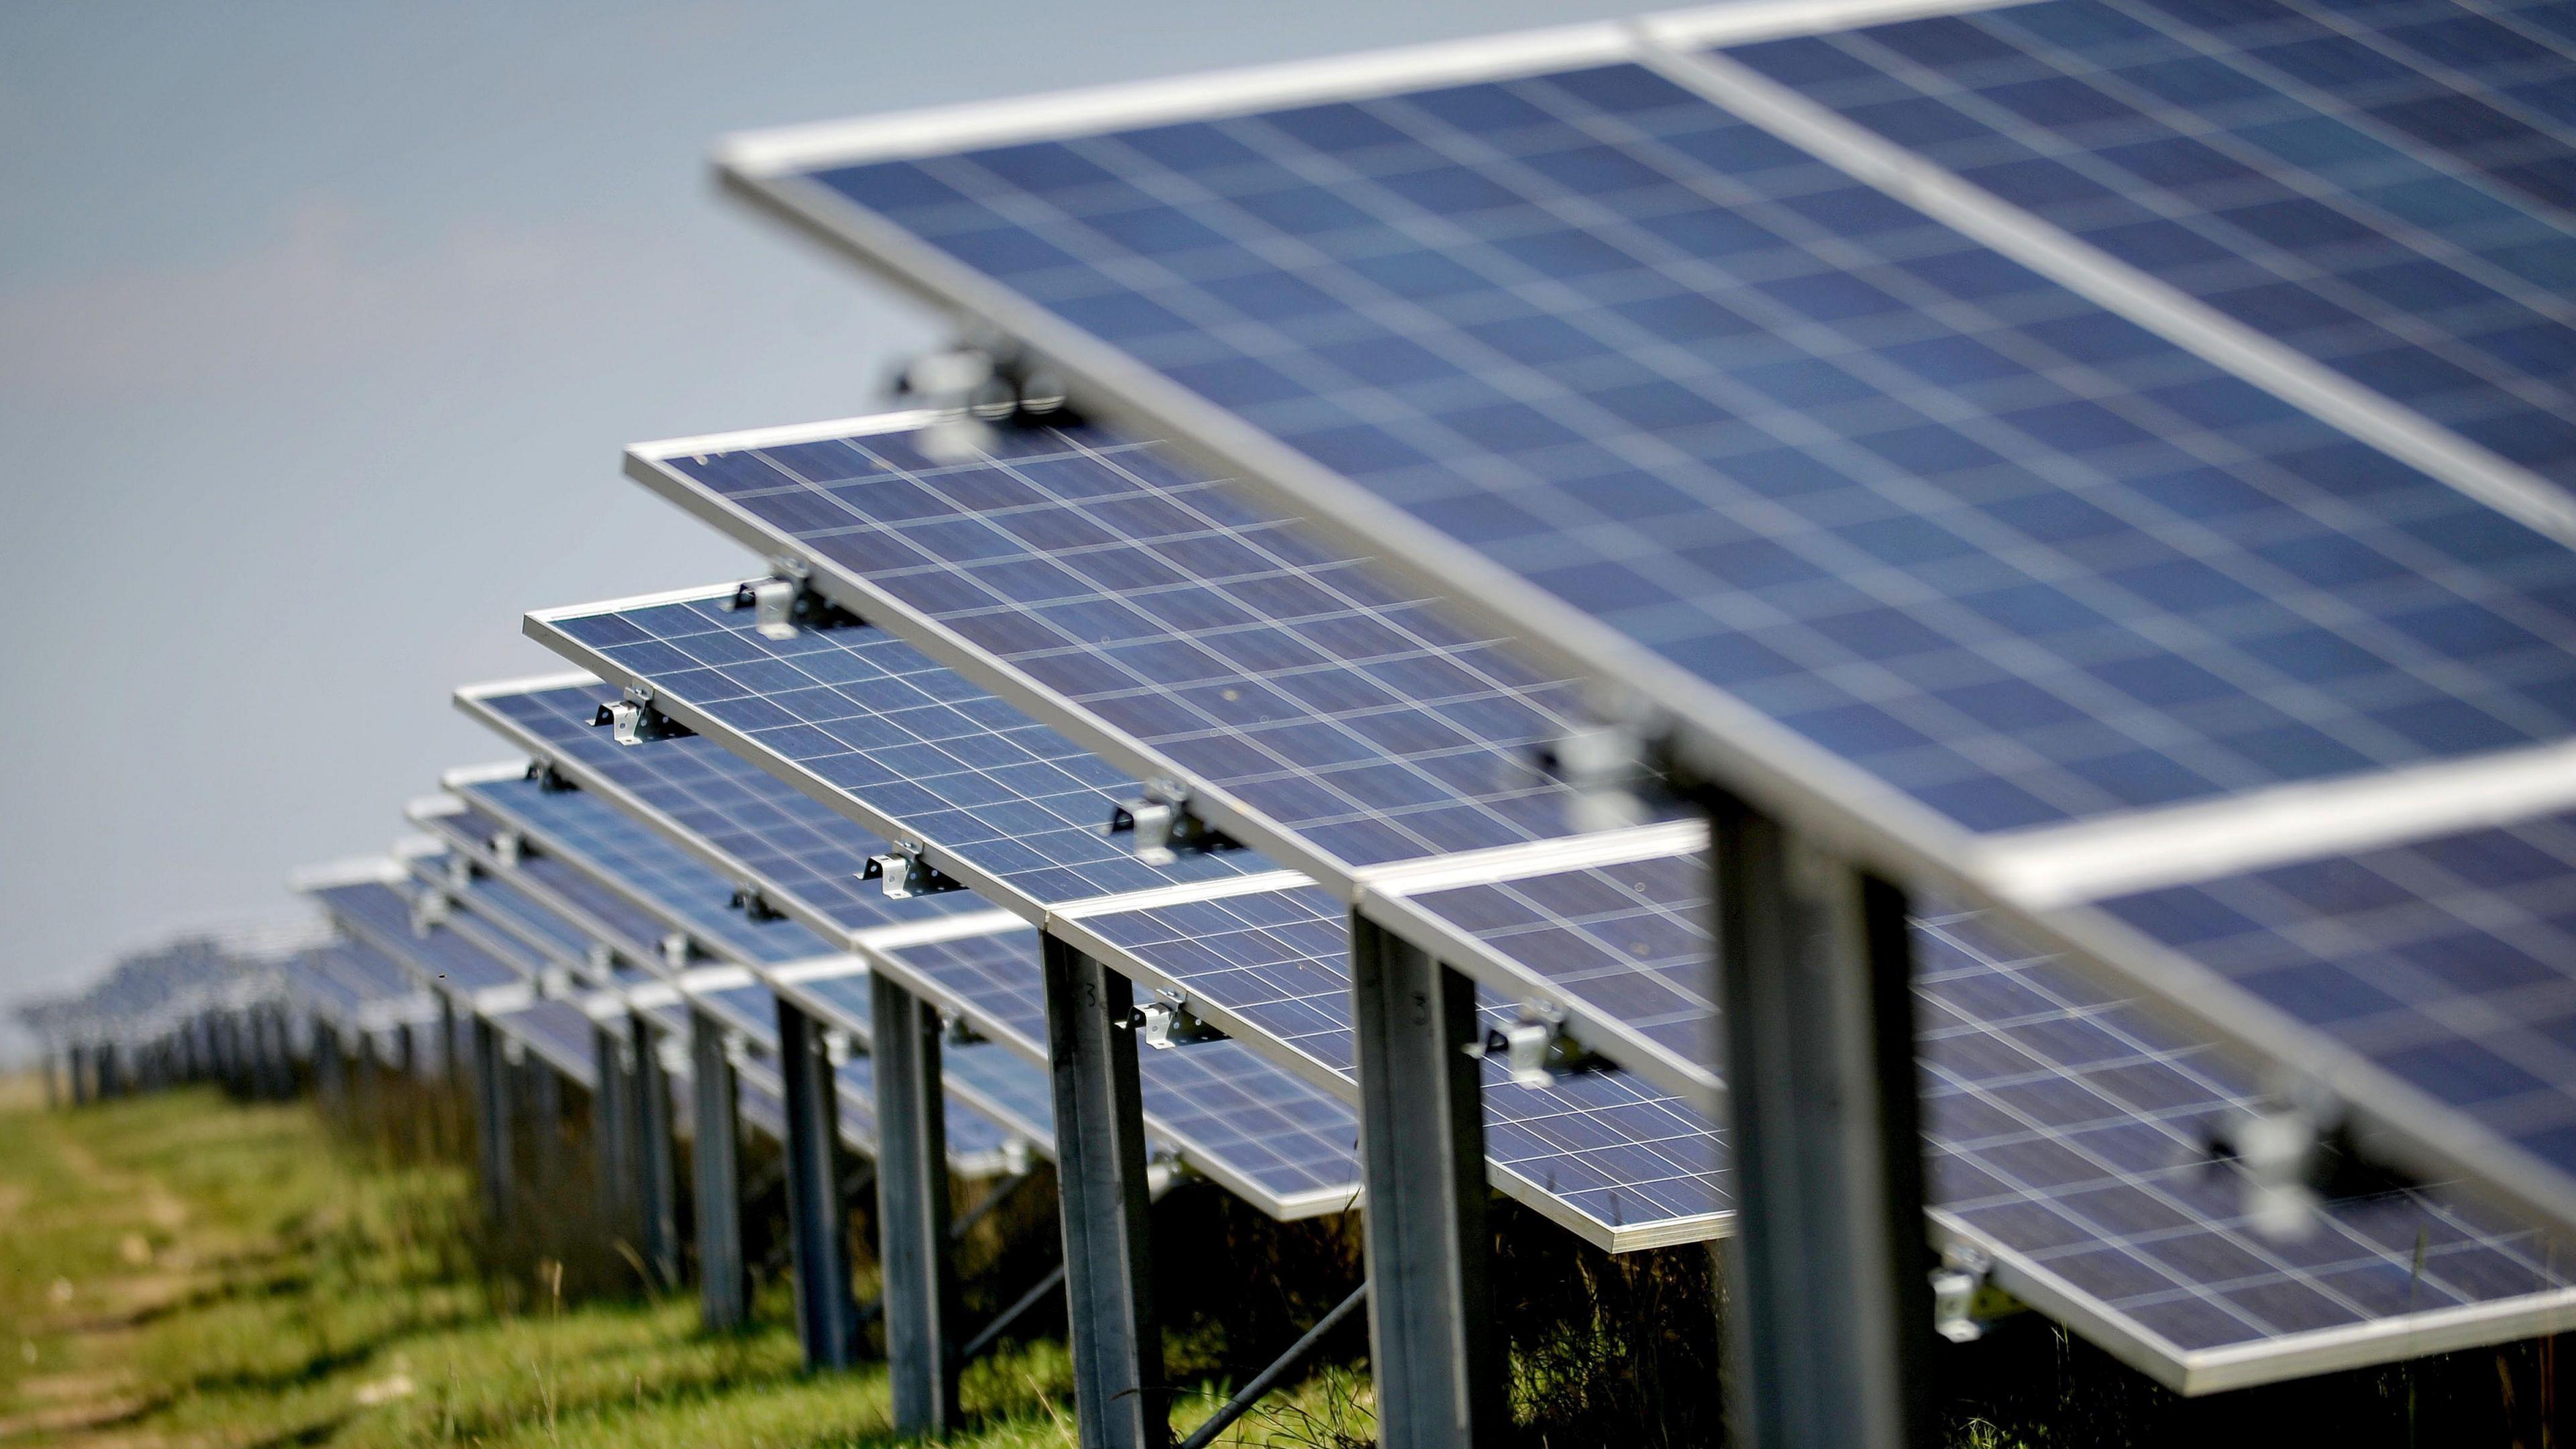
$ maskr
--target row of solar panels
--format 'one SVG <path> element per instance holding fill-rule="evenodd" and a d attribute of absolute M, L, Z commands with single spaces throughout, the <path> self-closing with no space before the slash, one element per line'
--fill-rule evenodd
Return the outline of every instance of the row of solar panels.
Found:
<path fill-rule="evenodd" d="M 460 705 L 538 761 L 454 772 L 409 817 L 437 843 L 304 881 L 347 938 L 288 958 L 290 988 L 357 1030 L 428 1020 L 423 991 L 443 992 L 585 1087 L 596 1083 L 597 1020 L 644 1009 L 676 1036 L 685 1002 L 720 1019 L 747 1044 L 747 1115 L 774 1132 L 774 992 L 848 1033 L 841 1121 L 854 1147 L 871 1146 L 866 971 L 885 970 L 980 1037 L 943 1055 L 959 1167 L 989 1171 L 1014 1141 L 1050 1148 L 1034 928 L 1056 932 L 1228 1034 L 1144 1054 L 1144 1111 L 1165 1154 L 1282 1217 L 1338 1209 L 1356 1201 L 1345 914 L 1337 891 L 1246 848 L 1144 860 L 1103 826 L 1140 785 L 882 626 L 765 628 L 727 586 L 530 616 L 529 630 L 589 672 L 461 691 Z M 1191 689 L 1210 706 L 1257 700 L 1211 737 L 1274 765 L 1246 788 L 1308 791 L 1308 858 L 1362 859 L 1345 880 L 1411 910 L 1472 952 L 1577 998 L 1679 1062 L 1708 1060 L 1704 833 L 1687 821 L 1568 836 L 1569 793 L 1521 753 L 1575 717 L 1557 685 L 1202 479 L 1143 466 L 1154 450 L 1066 433 L 1017 437 L 1017 456 L 935 466 L 917 458 L 888 496 L 917 518 L 921 488 L 1017 500 L 983 517 L 1061 544 L 1034 559 L 1101 569 L 1119 551 L 1173 570 L 1159 591 L 1129 590 L 1120 628 L 1052 638 L 1057 717 L 1124 684 L 1134 719 Z M 2000 1282 L 2175 1386 L 2204 1389 L 2545 1330 L 2576 1306 L 2537 1230 L 2438 1192 L 2397 1191 L 2325 1206 L 2320 1233 L 2287 1246 L 2258 1234 L 2239 1171 L 2210 1157 L 2211 1134 L 2256 1097 L 2243 1067 L 2024 948 L 1980 913 L 1944 910 L 1918 919 L 1927 1130 L 1938 1226 L 1996 1258 Z M 1500 1058 L 1488 1064 L 1488 1138 L 1497 1186 L 1614 1250 L 1712 1237 L 1727 1223 L 1726 1153 L 1689 1076 L 1590 1070 L 1523 1086 Z M 689 446 L 706 470 L 906 455 L 908 418 Z M 596 720 L 624 688 L 693 732 L 622 743 Z M 1266 588 L 1274 602 L 1263 625 L 1214 628 L 1199 604 Z M 1365 660 L 1277 659 L 1281 648 L 1363 636 L 1379 645 Z M 1217 588 L 1185 574 L 1191 553 L 1260 549 Z M 888 841 L 970 891 L 887 892 L 911 864 Z M 1131 521 L 1186 497 L 1196 526 L 1149 534 Z M 910 634 L 980 616 L 872 610 Z M 1275 607 L 1282 592 L 1331 588 L 1330 605 L 1299 615 Z M 1201 659 L 1150 686 L 1122 662 Z M 1380 738 L 1412 746 L 1400 776 L 1366 754 Z M 834 515 L 862 527 L 858 490 L 842 488 Z M 1271 650 L 1262 670 L 1221 660 L 1235 648 Z M 1518 1001 L 1494 996 L 1487 1015 L 1507 1024 Z M 990 549 L 937 566 L 952 579 Z"/>
<path fill-rule="evenodd" d="M 2568 211 L 2576 37 L 2547 5 L 2404 0 L 2370 9 L 2083 0 L 1996 7 L 1907 3 L 1765 6 L 739 140 L 725 165 L 745 191 L 1075 374 L 1077 400 L 1178 440 L 917 414 L 661 444 L 630 455 L 636 478 L 788 568 L 737 613 L 728 588 L 533 615 L 527 627 L 589 678 L 465 691 L 461 702 L 541 761 L 533 781 L 459 780 L 493 876 L 604 846 L 547 844 L 530 800 L 596 800 L 621 839 L 654 833 L 696 876 L 650 875 L 623 897 L 693 940 L 725 898 L 773 911 L 1034 1062 L 1034 931 L 1059 935 L 1223 1034 L 1147 1054 L 1147 1109 L 1168 1152 L 1275 1211 L 1321 1210 L 1353 1193 L 1347 912 L 1357 909 L 1480 980 L 1497 1029 L 1548 1019 L 1623 1071 L 1488 1060 L 1485 1108 L 1496 1185 L 1611 1248 L 1708 1236 L 1729 1220 L 1699 829 L 1534 768 L 1534 751 L 1628 731 L 1913 888 L 1933 1219 L 2012 1289 L 2168 1383 L 2195 1390 L 2556 1329 L 2575 1309 L 2543 1225 L 2576 1220 L 2571 720 L 2576 722 Z M 2210 1147 L 2280 1063 L 2350 1108 L 2365 1140 L 2529 1206 L 2513 1216 L 2441 1187 L 2327 1201 L 2304 1239 L 2255 1233 L 2244 1176 Z M 1098 829 L 1117 807 L 1141 837 L 1206 829 L 1249 847 L 1146 858 Z M 599 918 L 586 939 L 649 974 L 660 945 Z M 803 1001 L 799 970 L 697 944 Z"/>
<path fill-rule="evenodd" d="M 2558 1224 L 2576 1223 L 2576 992 L 2565 912 L 2576 697 L 2576 432 L 2572 428 L 2576 48 L 2562 8 L 2543 3 L 1859 0 L 1746 7 L 739 138 L 723 161 L 737 186 L 884 273 L 1035 350 L 1085 405 L 1146 426 L 1554 660 L 1683 763 L 1911 886 L 2000 907 L 2090 972 L 2277 1062 L 2349 1111 L 2363 1136 L 2435 1176 L 2463 1172 Z M 827 497 L 879 465 L 806 476 L 792 464 L 733 484 L 863 572 L 902 539 L 833 520 Z M 1215 790 L 1203 806 L 1232 830 L 1258 810 Z"/>

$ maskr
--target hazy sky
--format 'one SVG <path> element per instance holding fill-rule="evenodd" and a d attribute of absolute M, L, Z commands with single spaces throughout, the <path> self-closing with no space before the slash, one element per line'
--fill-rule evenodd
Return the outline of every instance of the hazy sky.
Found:
<path fill-rule="evenodd" d="M 0 576 L 12 581 L 16 615 L 0 632 L 0 1003 L 61 989 L 166 932 L 294 912 L 282 880 L 294 865 L 380 851 L 443 768 L 508 754 L 447 703 L 456 684 L 556 667 L 516 631 L 524 609 L 717 580 L 744 570 L 745 557 L 617 474 L 625 442 L 869 411 L 894 360 L 939 336 L 935 322 L 713 190 L 704 160 L 720 132 L 1624 13 L 1578 0 L 1305 0 L 1293 5 L 1001 3 L 323 4 L 81 4 L 0 7 Z"/>

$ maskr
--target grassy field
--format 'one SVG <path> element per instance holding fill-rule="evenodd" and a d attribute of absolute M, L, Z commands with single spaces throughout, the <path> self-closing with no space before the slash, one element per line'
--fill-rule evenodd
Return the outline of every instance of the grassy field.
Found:
<path fill-rule="evenodd" d="M 0 1324 L 0 1445 L 418 1446 L 426 1444 L 806 1447 L 890 1441 L 883 1371 L 804 1376 L 780 1289 L 767 1289 L 759 1328 L 737 1336 L 703 1333 L 691 1298 L 561 1302 L 543 1284 L 486 1282 L 467 1254 L 470 1184 L 457 1169 L 363 1162 L 331 1140 L 305 1105 L 240 1106 L 198 1091 L 120 1101 L 70 1114 L 44 1112 L 28 1084 L 9 1083 L 0 1094 Z M 1074 1444 L 1062 1348 L 1044 1341 L 976 1362 L 962 1390 L 974 1427 L 953 1442 L 987 1447 Z M 1366 1431 L 1365 1382 L 1334 1372 L 1239 1426 L 1239 1443 L 1330 1443 L 1341 1427 Z M 1176 1416 L 1193 1422 L 1218 1400 L 1206 1396 Z"/>
<path fill-rule="evenodd" d="M 0 1446 L 530 1445 L 774 1449 L 892 1442 L 882 1369 L 812 1377 L 802 1373 L 784 1286 L 763 1287 L 755 1330 L 715 1336 L 700 1329 L 694 1299 L 613 1292 L 568 1302 L 544 1267 L 495 1277 L 463 1170 L 361 1145 L 386 1135 L 329 1131 L 311 1104 L 239 1105 L 204 1089 L 128 1099 L 69 1113 L 44 1111 L 30 1083 L 0 1081 Z M 2311 1440 L 2348 1449 L 2468 1445 L 2540 1449 L 2572 1442 L 2562 1405 L 2576 1400 L 2552 1341 L 2513 1344 L 2185 1402 L 2040 1319 L 2022 1314 L 1981 1344 L 1944 1351 L 1938 1376 L 1948 1442 L 1957 1449 L 2115 1449 Z M 1659 1449 L 1721 1440 L 1707 1257 L 1691 1249 L 1605 1257 L 1499 1207 L 1496 1315 L 1511 1346 L 1516 1437 L 1528 1449 Z M 1349 1245 L 1321 1227 L 1254 1223 L 1214 1192 L 1157 1220 L 1156 1259 L 1180 1269 L 1171 1364 L 1201 1384 L 1174 1415 L 1186 1427 L 1212 1409 L 1230 1386 L 1213 1366 L 1257 1363 L 1347 1287 Z M 971 1422 L 960 1446 L 1074 1445 L 1062 1344 L 1042 1333 L 974 1363 L 963 1386 Z M 1265 1403 L 1223 1442 L 1353 1449 L 1370 1441 L 1366 1365 L 1342 1364 Z M 1018 1241 L 1049 1232 L 1051 1204 L 1030 1199 Z M 977 1292 L 1032 1278 L 1045 1265 L 1022 1261 Z M 425 1115 L 414 1100 L 395 1103 L 408 1138 Z"/>

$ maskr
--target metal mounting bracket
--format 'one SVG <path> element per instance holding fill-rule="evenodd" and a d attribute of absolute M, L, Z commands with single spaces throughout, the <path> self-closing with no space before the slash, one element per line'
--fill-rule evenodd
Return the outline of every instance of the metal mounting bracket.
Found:
<path fill-rule="evenodd" d="M 592 722 L 594 727 L 609 726 L 616 744 L 631 746 L 651 741 L 692 736 L 695 732 L 664 714 L 654 703 L 654 693 L 648 685 L 628 686 L 620 700 L 601 705 Z"/>
<path fill-rule="evenodd" d="M 893 841 L 889 852 L 870 857 L 858 878 L 882 880 L 884 895 L 892 900 L 961 890 L 963 886 L 927 861 L 922 843 L 907 840 Z"/>
<path fill-rule="evenodd" d="M 741 583 L 725 607 L 731 610 L 755 610 L 755 631 L 772 640 L 791 639 L 804 629 L 820 630 L 861 624 L 859 617 L 820 594 L 810 584 L 810 570 L 800 561 L 780 555 L 769 560 L 772 577 Z"/>
<path fill-rule="evenodd" d="M 1000 335 L 977 333 L 951 347 L 917 356 L 898 374 L 893 389 L 898 397 L 942 415 L 925 430 L 924 443 L 935 456 L 966 456 L 984 447 L 994 426 L 1066 426 L 1080 421 L 1069 408 L 1063 375 Z"/>
<path fill-rule="evenodd" d="M 457 852 L 448 857 L 445 873 L 448 888 L 452 891 L 463 891 L 469 889 L 476 875 L 476 868 L 470 857 Z"/>
<path fill-rule="evenodd" d="M 686 971 L 695 953 L 691 940 L 686 933 L 675 931 L 666 934 L 657 942 L 662 961 L 666 969 L 675 974 Z"/>
<path fill-rule="evenodd" d="M 1609 1064 L 1563 1032 L 1563 1010 L 1546 1003 L 1526 1002 L 1521 1006 L 1519 1019 L 1509 1025 L 1489 1028 L 1481 1040 L 1468 1043 L 1462 1050 L 1472 1058 L 1501 1060 L 1514 1084 L 1536 1089 L 1550 1087 L 1562 1077 L 1604 1070 Z"/>
<path fill-rule="evenodd" d="M 729 901 L 730 908 L 742 910 L 747 919 L 757 924 L 784 919 L 784 913 L 775 908 L 766 898 L 758 886 L 747 883 L 736 885 Z"/>
<path fill-rule="evenodd" d="M 847 1064 L 852 1057 L 854 1046 L 850 1033 L 840 1028 L 826 1028 L 821 1035 L 823 1053 L 831 1065 L 836 1068 Z"/>
<path fill-rule="evenodd" d="M 1562 781 L 1576 792 L 1567 807 L 1568 825 L 1580 833 L 1648 824 L 1654 815 L 1652 800 L 1667 793 L 1649 764 L 1649 750 L 1641 732 L 1627 725 L 1603 724 L 1571 732 L 1539 750 L 1537 764 L 1542 771 Z"/>
<path fill-rule="evenodd" d="M 415 937 L 426 938 L 434 928 L 444 924 L 452 912 L 453 902 L 445 892 L 432 890 L 424 892 L 413 900 L 410 912 L 410 926 Z"/>
<path fill-rule="evenodd" d="M 591 942 L 585 952 L 585 963 L 592 976 L 605 980 L 613 975 L 615 963 L 615 952 L 606 942 Z"/>
<path fill-rule="evenodd" d="M 1123 1025 L 1136 1031 L 1145 1046 L 1160 1050 L 1200 1042 L 1226 1039 L 1223 1032 L 1205 1022 L 1190 1010 L 1185 993 L 1157 988 L 1151 999 L 1132 1009 Z"/>
<path fill-rule="evenodd" d="M 515 1036 L 504 1035 L 500 1042 L 501 1054 L 504 1061 L 514 1067 L 521 1065 L 525 1061 L 526 1049 L 522 1040 Z"/>
<path fill-rule="evenodd" d="M 490 838 L 488 845 L 495 858 L 505 867 L 516 868 L 527 853 L 524 836 L 516 830 L 503 830 L 496 833 Z"/>
<path fill-rule="evenodd" d="M 1212 827 L 1188 808 L 1188 790 L 1173 780 L 1159 779 L 1147 783 L 1142 797 L 1113 805 L 1110 821 L 1102 828 L 1105 835 L 1132 833 L 1135 837 L 1133 852 L 1138 861 L 1151 865 L 1168 865 L 1181 853 L 1200 853 L 1238 848 L 1238 843 Z"/>
<path fill-rule="evenodd" d="M 524 777 L 537 783 L 543 793 L 568 793 L 577 790 L 578 786 L 561 772 L 551 760 L 540 758 L 531 760 Z"/>
<path fill-rule="evenodd" d="M 950 1046 L 964 1046 L 983 1042 L 988 1040 L 963 1014 L 952 1012 L 943 1012 L 940 1016 L 942 1028 L 941 1035 L 944 1044 Z"/>
<path fill-rule="evenodd" d="M 577 983 L 572 973 L 566 968 L 559 966 L 549 966 L 541 969 L 535 981 L 535 993 L 539 998 L 554 999 L 568 998 L 576 993 Z"/>
<path fill-rule="evenodd" d="M 1944 1248 L 1940 1265 L 1931 1274 L 1935 1332 L 1951 1343 L 1972 1343 L 1985 1335 L 1995 1320 L 2020 1310 L 2021 1304 L 1989 1283 L 1994 1261 L 1987 1253 L 1966 1242 L 1953 1242 Z"/>

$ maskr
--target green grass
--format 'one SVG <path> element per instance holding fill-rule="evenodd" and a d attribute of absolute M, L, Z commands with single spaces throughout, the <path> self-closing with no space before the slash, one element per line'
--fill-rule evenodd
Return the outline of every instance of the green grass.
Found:
<path fill-rule="evenodd" d="M 802 1374 L 783 1287 L 764 1287 L 759 1327 L 737 1335 L 704 1333 L 691 1298 L 562 1301 L 545 1281 L 489 1281 L 470 1258 L 470 1182 L 456 1166 L 390 1164 L 337 1146 L 308 1106 L 240 1106 L 196 1090 L 49 1114 L 17 1088 L 0 1100 L 0 1320 L 16 1329 L 0 1346 L 0 1445 L 400 1446 L 442 1444 L 779 1449 L 892 1441 L 882 1368 L 819 1376 Z M 953 1444 L 1000 1447 L 1074 1445 L 1066 1362 L 1059 1342 L 1007 1347 L 970 1367 L 962 1389 L 970 1426 Z M 1332 1443 L 1355 1422 L 1365 1434 L 1366 1377 L 1334 1369 L 1245 1421 L 1232 1443 Z M 1186 1426 L 1219 1400 L 1201 1396 L 1175 1415 Z"/>

